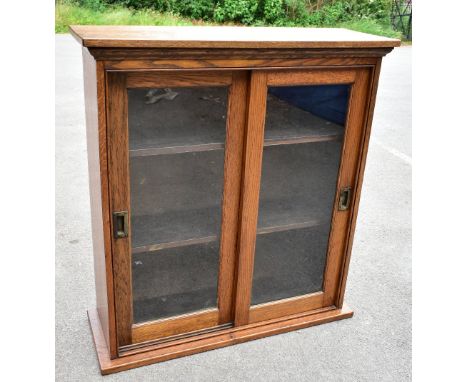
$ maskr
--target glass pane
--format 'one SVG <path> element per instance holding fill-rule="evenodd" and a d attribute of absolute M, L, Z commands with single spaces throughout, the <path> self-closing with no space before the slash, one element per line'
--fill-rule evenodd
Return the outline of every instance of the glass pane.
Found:
<path fill-rule="evenodd" d="M 263 159 L 252 296 L 252 304 L 254 305 L 302 295 L 322 290 L 323 276 L 327 253 L 328 241 L 343 140 L 349 93 L 349 85 L 270 87 L 268 91 Z"/>
<path fill-rule="evenodd" d="M 133 310 L 135 323 L 164 318 L 188 313 L 217 306 L 217 284 L 219 261 L 219 243 L 223 186 L 224 148 L 228 88 L 224 87 L 209 87 L 205 88 L 128 89 L 131 214 Z"/>

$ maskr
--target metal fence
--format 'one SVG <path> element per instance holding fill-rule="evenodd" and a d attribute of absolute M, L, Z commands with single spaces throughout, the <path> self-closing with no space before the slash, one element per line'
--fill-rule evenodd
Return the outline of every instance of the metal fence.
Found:
<path fill-rule="evenodd" d="M 392 24 L 394 29 L 401 31 L 406 39 L 411 40 L 412 38 L 412 0 L 393 0 L 392 5 L 391 18 Z"/>

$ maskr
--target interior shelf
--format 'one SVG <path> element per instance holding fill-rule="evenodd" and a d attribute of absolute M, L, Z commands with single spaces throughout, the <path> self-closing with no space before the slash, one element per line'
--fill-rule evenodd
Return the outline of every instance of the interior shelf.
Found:
<path fill-rule="evenodd" d="M 154 155 L 158 153 L 158 149 L 162 149 L 161 154 L 175 152 L 170 148 L 179 147 L 189 147 L 210 144 L 224 145 L 227 109 L 228 87 L 196 87 L 192 88 L 172 88 L 171 91 L 178 95 L 172 99 L 162 99 L 154 103 L 147 104 L 147 94 L 150 89 L 128 89 L 128 105 L 129 109 L 128 116 L 130 155 Z"/>
<path fill-rule="evenodd" d="M 131 186 L 138 201 L 132 209 L 131 225 L 132 233 L 132 246 L 134 254 L 219 241 L 221 222 L 221 199 L 215 195 L 222 196 L 222 152 L 215 151 L 210 153 L 194 153 L 171 157 L 140 158 L 131 163 L 135 183 Z M 257 234 L 264 234 L 330 224 L 332 206 L 335 192 L 337 167 L 339 161 L 341 142 L 323 142 L 310 145 L 283 145 L 266 148 L 264 154 Z M 160 169 L 166 169 L 157 177 L 146 177 L 156 160 Z M 203 162 L 199 161 L 198 155 L 207 156 Z"/>
<path fill-rule="evenodd" d="M 161 250 L 156 257 L 151 251 L 142 253 L 132 259 L 133 276 L 132 280 L 134 293 L 133 308 L 135 323 L 164 318 L 204 309 L 216 307 L 217 287 L 217 274 L 219 267 L 219 243 L 205 243 L 183 248 L 166 248 Z M 252 295 L 252 304 L 258 304 L 269 301 L 315 292 L 321 290 L 325 258 L 319 255 L 326 249 L 328 236 L 323 232 L 329 230 L 325 225 L 316 227 L 305 227 L 273 234 L 266 231 L 257 239 L 256 262 Z M 307 251 L 309 256 L 304 256 L 303 251 Z"/>
<path fill-rule="evenodd" d="M 227 101 L 224 88 L 203 88 L 195 90 L 199 93 L 196 98 L 190 93 L 191 89 L 173 89 L 181 94 L 172 101 L 163 100 L 154 104 L 145 104 L 145 98 L 146 90 L 129 89 L 129 107 L 133 108 L 129 115 L 130 137 L 130 157 L 177 154 L 191 152 L 219 150 L 224 149 L 225 132 L 227 108 Z M 293 107 L 270 93 L 267 104 L 267 122 L 265 132 L 264 146 L 281 145 L 339 140 L 343 137 L 344 127 L 316 116 L 297 107 Z M 182 104 L 177 107 L 177 115 L 174 115 L 174 106 L 170 102 L 178 102 Z M 164 115 L 164 121 L 159 117 Z"/>
<path fill-rule="evenodd" d="M 219 236 L 219 229 L 221 221 L 221 214 L 219 208 L 200 208 L 189 210 L 173 211 L 159 214 L 136 216 L 132 217 L 132 250 L 133 254 L 145 252 L 155 251 L 168 248 L 182 247 L 190 245 L 207 243 L 217 241 Z"/>
<path fill-rule="evenodd" d="M 136 216 L 132 218 L 132 253 L 136 255 L 141 253 L 159 251 L 165 249 L 210 243 L 219 241 L 219 230 L 221 222 L 219 210 L 212 208 L 210 209 L 188 210 L 156 215 Z M 262 235 L 277 232 L 314 227 L 330 223 L 324 219 L 311 219 L 313 212 L 304 210 L 302 206 L 297 205 L 292 209 L 285 210 L 274 206 L 292 205 L 292 203 L 279 202 L 271 204 L 271 210 L 266 213 L 262 213 L 259 219 L 257 234 Z"/>
<path fill-rule="evenodd" d="M 265 131 L 264 146 L 286 144 L 309 143 L 341 139 L 345 129 L 340 125 L 319 117 L 311 113 L 280 99 L 272 94 L 268 94 L 267 101 Z"/>

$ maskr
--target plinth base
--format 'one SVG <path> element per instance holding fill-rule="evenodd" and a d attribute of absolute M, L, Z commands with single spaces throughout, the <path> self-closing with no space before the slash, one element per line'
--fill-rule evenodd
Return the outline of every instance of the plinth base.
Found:
<path fill-rule="evenodd" d="M 146 347 L 124 353 L 118 358 L 111 360 L 106 341 L 102 331 L 100 321 L 96 310 L 88 310 L 88 316 L 93 335 L 101 371 L 103 375 L 138 367 L 223 347 L 240 343 L 268 336 L 287 332 L 334 321 L 352 317 L 353 311 L 345 305 L 340 309 L 322 310 L 314 312 L 303 313 L 235 328 L 229 328 L 188 338 L 171 341 L 158 344 L 151 344 Z"/>

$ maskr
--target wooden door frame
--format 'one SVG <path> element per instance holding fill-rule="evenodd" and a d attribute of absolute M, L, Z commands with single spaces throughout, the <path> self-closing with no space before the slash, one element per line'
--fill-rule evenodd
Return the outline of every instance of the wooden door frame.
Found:
<path fill-rule="evenodd" d="M 253 70 L 251 75 L 245 144 L 241 208 L 241 224 L 239 232 L 239 273 L 237 283 L 235 326 L 245 325 L 318 309 L 333 309 L 342 307 L 344 289 L 340 286 L 346 277 L 347 262 L 349 258 L 348 242 L 352 239 L 351 225 L 354 227 L 357 208 L 354 208 L 359 195 L 362 178 L 358 177 L 360 154 L 366 134 L 366 121 L 374 66 L 361 67 L 318 68 L 274 70 Z M 334 203 L 322 291 L 292 298 L 251 306 L 251 292 L 252 288 L 261 173 L 266 105 L 267 86 L 316 85 L 347 84 L 351 86 L 346 124 Z M 338 211 L 339 190 L 346 186 L 352 186 L 351 207 L 345 211 Z"/>
<path fill-rule="evenodd" d="M 143 342 L 219 326 L 224 327 L 234 320 L 232 306 L 237 260 L 237 253 L 236 249 L 242 167 L 242 153 L 243 147 L 248 73 L 244 71 L 221 71 L 202 72 L 196 71 L 165 71 L 158 72 L 106 71 L 106 94 L 107 134 L 109 167 L 109 197 L 110 211 L 128 211 L 129 223 L 131 218 L 130 197 L 128 122 L 128 111 L 127 88 L 142 88 L 204 86 L 229 86 L 229 96 L 226 123 L 226 134 L 224 164 L 224 176 L 222 206 L 222 219 L 220 239 L 220 260 L 218 280 L 218 307 L 174 317 L 137 324 L 133 324 L 131 265 L 131 224 L 129 224 L 129 234 L 127 238 L 112 239 L 116 332 L 119 349 Z M 113 229 L 111 221 L 111 233 Z"/>
<path fill-rule="evenodd" d="M 117 253 L 130 252 L 130 238 L 126 243 L 113 239 L 113 251 L 114 285 L 117 335 L 119 346 L 126 346 L 201 329 L 225 325 L 233 321 L 235 326 L 250 324 L 308 311 L 341 308 L 343 297 L 343 284 L 349 258 L 348 254 L 357 208 L 353 208 L 357 202 L 362 180 L 357 177 L 359 153 L 364 143 L 365 118 L 374 66 L 365 65 L 358 67 L 283 69 L 274 68 L 248 71 L 205 71 L 187 70 L 139 72 L 107 71 L 107 105 L 108 127 L 109 179 L 110 190 L 126 190 L 127 197 L 120 193 L 110 194 L 111 211 L 128 210 L 130 215 L 128 153 L 120 148 L 128 146 L 127 107 L 126 88 L 137 88 L 183 86 L 230 86 L 225 155 L 222 231 L 220 245 L 220 261 L 218 291 L 218 308 L 132 326 L 131 267 L 130 257 L 124 258 Z M 323 291 L 254 306 L 250 306 L 254 259 L 266 103 L 267 86 L 296 85 L 320 85 L 324 84 L 348 84 L 352 85 L 348 108 L 347 127 L 343 145 L 337 190 L 345 183 L 350 182 L 354 190 L 350 210 L 338 212 L 334 207 L 326 266 Z M 120 166 L 120 176 L 115 176 L 113 169 L 118 160 L 127 162 L 127 166 Z M 351 124 L 355 133 L 348 137 Z M 126 179 L 127 187 L 122 187 L 122 180 Z M 335 207 L 338 199 L 338 191 L 335 196 Z"/>

